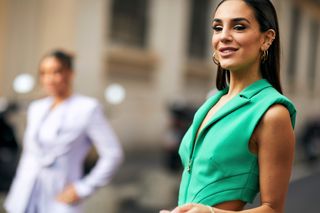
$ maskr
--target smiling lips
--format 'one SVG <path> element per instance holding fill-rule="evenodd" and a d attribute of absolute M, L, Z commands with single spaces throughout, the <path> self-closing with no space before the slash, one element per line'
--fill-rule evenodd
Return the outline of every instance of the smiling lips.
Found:
<path fill-rule="evenodd" d="M 238 50 L 237 48 L 231 47 L 222 47 L 224 48 L 219 48 L 219 52 L 221 57 L 226 57 L 230 56 Z"/>

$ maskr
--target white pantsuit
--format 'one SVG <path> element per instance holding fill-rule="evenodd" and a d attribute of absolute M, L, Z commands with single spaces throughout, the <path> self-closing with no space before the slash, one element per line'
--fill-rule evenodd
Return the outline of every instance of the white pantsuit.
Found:
<path fill-rule="evenodd" d="M 30 105 L 27 120 L 27 127 L 24 138 L 23 151 L 19 164 L 15 178 L 5 202 L 5 209 L 10 213 L 52 213 L 76 213 L 81 212 L 81 200 L 78 204 L 70 205 L 60 203 L 56 200 L 56 196 L 63 191 L 66 186 L 74 184 L 77 194 L 83 199 L 89 196 L 98 188 L 108 183 L 117 168 L 123 159 L 123 152 L 118 140 L 104 116 L 101 107 L 95 99 L 79 95 L 73 95 L 55 108 L 51 109 L 54 99 L 50 97 L 35 101 Z M 88 175 L 83 176 L 83 166 L 84 160 L 91 146 L 94 145 L 99 155 L 99 159 L 94 167 Z"/>

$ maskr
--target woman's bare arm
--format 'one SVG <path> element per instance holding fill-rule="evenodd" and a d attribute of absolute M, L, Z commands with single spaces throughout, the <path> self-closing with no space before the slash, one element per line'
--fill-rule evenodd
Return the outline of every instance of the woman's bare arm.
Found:
<path fill-rule="evenodd" d="M 261 202 L 262 206 L 266 206 L 275 212 L 283 212 L 287 190 L 290 178 L 294 155 L 295 139 L 288 110 L 283 105 L 274 105 L 268 110 L 257 128 L 257 138 L 258 150 L 259 168 L 260 182 Z"/>

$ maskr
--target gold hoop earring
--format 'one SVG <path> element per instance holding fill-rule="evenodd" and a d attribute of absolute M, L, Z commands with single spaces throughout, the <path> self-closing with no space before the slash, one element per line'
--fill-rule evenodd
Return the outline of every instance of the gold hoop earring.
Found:
<path fill-rule="evenodd" d="M 268 50 L 264 50 L 261 56 L 261 62 L 263 63 L 267 61 L 268 57 Z"/>
<path fill-rule="evenodd" d="M 215 57 L 216 53 L 215 51 L 212 56 L 212 58 L 213 62 L 217 65 L 220 65 L 219 60 Z"/>

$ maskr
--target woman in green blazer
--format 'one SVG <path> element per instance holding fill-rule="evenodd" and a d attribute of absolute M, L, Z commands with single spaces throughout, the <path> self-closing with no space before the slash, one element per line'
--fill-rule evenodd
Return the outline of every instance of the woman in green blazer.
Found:
<path fill-rule="evenodd" d="M 179 196 L 179 206 L 171 212 L 178 213 L 229 213 L 233 212 L 262 213 L 268 212 L 279 213 L 284 212 L 284 205 L 293 162 L 295 137 L 293 129 L 295 122 L 296 111 L 294 105 L 282 93 L 279 76 L 280 49 L 279 32 L 276 12 L 270 0 L 222 0 L 218 6 L 215 12 L 212 24 L 213 31 L 212 44 L 214 51 L 213 60 L 218 65 L 217 80 L 217 87 L 219 91 L 205 102 L 196 113 L 192 125 L 183 138 L 179 151 L 184 168 L 182 175 Z M 261 195 L 261 206 L 247 210 L 243 210 L 246 203 L 253 201 L 259 191 Z M 160 213 L 165 213 L 171 211 L 164 210 Z"/>

